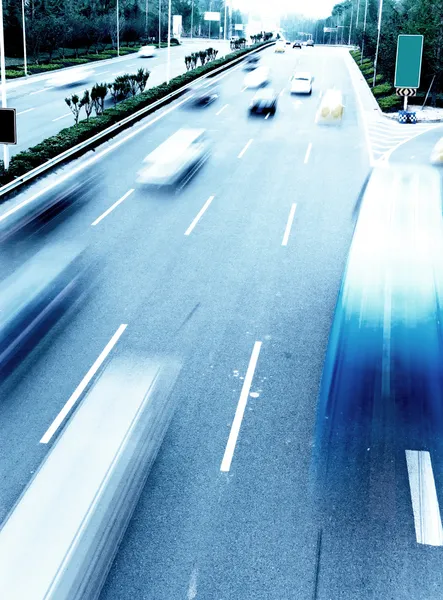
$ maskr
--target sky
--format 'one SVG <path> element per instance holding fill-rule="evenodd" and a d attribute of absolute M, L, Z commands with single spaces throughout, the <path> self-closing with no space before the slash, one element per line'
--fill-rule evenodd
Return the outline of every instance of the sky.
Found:
<path fill-rule="evenodd" d="M 271 16 L 278 17 L 278 12 L 282 15 L 286 12 L 301 14 L 307 17 L 322 18 L 329 16 L 333 7 L 339 0 L 247 0 L 232 0 L 233 8 L 237 8 L 243 11 L 253 10 L 255 14 L 263 11 L 263 16 Z"/>

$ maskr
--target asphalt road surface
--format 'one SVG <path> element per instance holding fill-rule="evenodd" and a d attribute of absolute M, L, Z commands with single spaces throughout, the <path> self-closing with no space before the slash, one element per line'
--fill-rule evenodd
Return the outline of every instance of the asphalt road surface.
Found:
<path fill-rule="evenodd" d="M 147 87 L 157 86 L 167 80 L 167 49 L 160 49 L 154 58 L 139 58 L 137 53 L 114 59 L 80 66 L 93 70 L 94 74 L 85 81 L 67 86 L 50 87 L 46 82 L 58 72 L 31 77 L 27 80 L 13 81 L 8 84 L 7 100 L 8 107 L 17 109 L 17 145 L 9 146 L 11 156 L 32 146 L 74 124 L 74 116 L 65 102 L 65 98 L 75 93 L 81 95 L 85 89 L 91 89 L 95 83 L 112 83 L 116 76 L 135 72 L 142 67 L 151 72 Z M 171 78 L 186 72 L 184 57 L 189 53 L 212 47 L 219 51 L 218 58 L 230 52 L 229 43 L 217 40 L 202 40 L 187 41 L 178 47 L 171 47 L 171 59 L 170 74 Z M 80 118 L 85 118 L 84 110 Z"/>
<path fill-rule="evenodd" d="M 184 364 L 174 390 L 178 408 L 104 587 L 100 600 L 152 599 L 221 600 L 357 599 L 436 600 L 442 590 L 441 548 L 416 543 L 406 460 L 387 468 L 393 458 L 375 452 L 368 481 L 331 499 L 330 510 L 321 511 L 313 493 L 311 465 L 318 391 L 332 316 L 353 230 L 352 211 L 369 167 L 364 125 L 343 49 L 314 47 L 277 54 L 268 49 L 261 60 L 271 68 L 272 86 L 281 93 L 275 117 L 248 119 L 247 110 L 253 92 L 244 89 L 242 66 L 222 75 L 220 99 L 205 109 L 191 111 L 181 99 L 103 146 L 119 145 L 96 162 L 99 190 L 23 240 L 6 245 L 1 254 L 0 273 L 3 278 L 41 246 L 76 240 L 89 244 L 91 256 L 101 261 L 96 286 L 76 313 L 63 320 L 3 386 L 0 410 L 0 519 L 5 517 L 49 448 L 39 441 L 121 323 L 128 325 L 118 343 L 150 353 L 179 354 Z M 136 174 L 145 156 L 183 125 L 206 128 L 213 144 L 212 156 L 195 178 L 176 197 L 147 192 L 136 183 Z M 313 122 L 322 91 L 333 86 L 343 89 L 346 107 L 341 125 L 321 126 Z M 295 69 L 311 71 L 315 77 L 313 96 L 294 98 L 288 92 L 289 78 Z M 229 442 L 235 415 L 242 417 L 238 440 Z M 3 211 L 33 193 L 31 189 L 4 206 Z M 441 497 L 443 482 L 437 476 L 437 490 Z"/>

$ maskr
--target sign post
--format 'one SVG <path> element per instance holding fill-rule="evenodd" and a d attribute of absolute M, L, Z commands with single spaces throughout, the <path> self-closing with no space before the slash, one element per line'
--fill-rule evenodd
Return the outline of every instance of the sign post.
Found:
<path fill-rule="evenodd" d="M 404 110 L 407 110 L 409 96 L 416 95 L 409 92 L 419 88 L 420 84 L 420 80 L 424 37 L 421 35 L 402 35 L 398 36 L 397 50 L 394 85 L 397 89 L 398 95 L 404 96 Z"/>
<path fill-rule="evenodd" d="M 0 108 L 0 143 L 3 144 L 13 145 L 17 144 L 16 114 L 16 108 Z"/>

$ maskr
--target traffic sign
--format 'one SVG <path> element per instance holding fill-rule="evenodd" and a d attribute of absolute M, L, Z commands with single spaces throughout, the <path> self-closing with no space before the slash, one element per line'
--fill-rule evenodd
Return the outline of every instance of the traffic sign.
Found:
<path fill-rule="evenodd" d="M 405 97 L 409 97 L 416 96 L 416 89 L 410 88 L 397 88 L 396 91 L 396 95 Z"/>
<path fill-rule="evenodd" d="M 16 109 L 12 108 L 0 108 L 0 144 L 17 144 L 16 116 Z"/>
<path fill-rule="evenodd" d="M 394 86 L 397 88 L 419 88 L 420 84 L 420 79 L 422 59 L 423 45 L 424 36 L 420 35 L 402 35 L 398 35 L 397 51 Z"/>

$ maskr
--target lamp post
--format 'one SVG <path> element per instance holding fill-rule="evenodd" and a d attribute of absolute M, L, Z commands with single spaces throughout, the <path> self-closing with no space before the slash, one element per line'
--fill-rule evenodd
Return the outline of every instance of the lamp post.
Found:
<path fill-rule="evenodd" d="M 364 23 L 363 30 L 362 46 L 361 57 L 361 64 L 360 62 L 361 65 L 363 61 L 364 49 L 365 38 L 366 26 L 367 18 L 368 4 L 368 0 L 366 0 L 365 3 Z"/>
<path fill-rule="evenodd" d="M 193 22 L 194 4 L 194 0 L 192 0 L 191 11 L 191 41 L 193 37 Z"/>
<path fill-rule="evenodd" d="M 160 50 L 161 38 L 161 1 L 163 0 L 159 0 L 159 36 L 158 47 Z"/>
<path fill-rule="evenodd" d="M 350 47 L 351 41 L 351 36 L 353 21 L 353 19 L 354 5 L 352 1 L 351 8 L 351 16 L 349 32 L 348 44 Z"/>
<path fill-rule="evenodd" d="M 117 21 L 117 56 L 119 56 L 119 0 L 117 0 L 116 3 Z"/>
<path fill-rule="evenodd" d="M 2 0 L 0 0 L 0 66 L 1 86 L 2 108 L 7 108 L 6 87 L 5 64 L 5 57 L 4 36 L 3 13 L 3 7 Z M 4 151 L 3 155 L 4 167 L 6 171 L 9 167 L 9 147 L 4 143 Z"/>
<path fill-rule="evenodd" d="M 146 24 L 145 22 L 146 30 L 146 39 L 148 44 L 148 16 L 149 0 L 146 0 L 146 11 L 145 9 L 146 15 Z"/>
<path fill-rule="evenodd" d="M 23 33 L 23 40 L 24 60 L 24 70 L 26 78 L 28 76 L 27 69 L 27 58 L 26 43 L 26 39 L 25 18 L 25 5 L 24 0 L 22 0 L 22 13 Z"/>
<path fill-rule="evenodd" d="M 224 40 L 225 42 L 227 38 L 226 34 L 227 24 L 227 0 L 225 0 L 224 3 L 224 9 L 225 7 L 224 14 Z"/>
<path fill-rule="evenodd" d="M 375 86 L 376 80 L 377 63 L 378 59 L 379 48 L 381 29 L 382 16 L 383 4 L 383 0 L 380 0 L 379 10 L 378 23 L 377 43 L 376 48 L 376 52 L 374 62 L 374 70 L 373 87 Z"/>
<path fill-rule="evenodd" d="M 170 52 L 171 30 L 171 4 L 172 0 L 169 0 L 168 11 L 168 39 L 167 60 L 167 83 L 169 83 L 170 79 Z"/>

